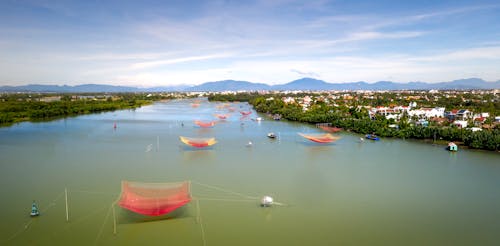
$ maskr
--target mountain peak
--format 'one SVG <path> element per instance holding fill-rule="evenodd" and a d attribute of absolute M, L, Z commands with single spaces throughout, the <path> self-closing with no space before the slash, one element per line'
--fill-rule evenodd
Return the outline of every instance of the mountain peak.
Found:
<path fill-rule="evenodd" d="M 367 83 L 362 81 L 346 83 L 328 83 L 322 80 L 305 77 L 285 84 L 272 86 L 261 83 L 254 83 L 246 81 L 228 80 L 208 82 L 195 86 L 186 86 L 188 85 L 143 88 L 97 84 L 85 84 L 74 86 L 62 85 L 51 85 L 33 84 L 21 86 L 0 86 L 0 91 L 11 92 L 54 92 L 59 93 L 104 92 L 149 92 L 172 91 L 248 91 L 271 90 L 311 90 L 315 91 L 326 90 L 407 90 L 456 89 L 460 90 L 473 89 L 500 89 L 500 80 L 495 82 L 487 82 L 479 78 L 470 78 L 455 80 L 450 82 L 430 83 L 420 82 L 396 83 L 389 81 L 381 81 L 374 83 Z"/>

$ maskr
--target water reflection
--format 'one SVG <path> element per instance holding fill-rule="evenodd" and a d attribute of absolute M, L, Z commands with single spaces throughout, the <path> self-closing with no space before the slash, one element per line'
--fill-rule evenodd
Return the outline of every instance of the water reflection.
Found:
<path fill-rule="evenodd" d="M 151 222 L 160 221 L 164 221 L 168 223 L 166 220 L 175 220 L 185 218 L 193 218 L 192 212 L 188 210 L 190 210 L 188 206 L 182 207 L 173 211 L 168 214 L 160 216 L 146 216 L 127 210 L 115 205 L 116 219 L 117 225 L 122 224 L 134 224 Z"/>
<path fill-rule="evenodd" d="M 199 135 L 205 135 L 213 132 L 213 130 L 212 130 L 213 128 L 205 128 L 197 127 L 196 129 L 196 133 Z"/>
<path fill-rule="evenodd" d="M 214 147 L 209 147 L 202 149 L 197 149 L 192 147 L 184 146 L 180 146 L 181 152 L 182 152 L 183 162 L 185 164 L 196 163 L 200 163 L 207 162 L 214 159 L 216 155 L 214 150 L 213 152 Z"/>

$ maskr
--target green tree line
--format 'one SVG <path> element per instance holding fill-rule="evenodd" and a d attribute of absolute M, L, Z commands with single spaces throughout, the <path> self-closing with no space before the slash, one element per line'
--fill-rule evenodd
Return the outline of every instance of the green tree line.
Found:
<path fill-rule="evenodd" d="M 280 99 L 269 100 L 270 96 L 264 97 L 257 94 L 245 94 L 241 98 L 236 95 L 212 95 L 208 100 L 237 101 L 249 101 L 256 111 L 269 114 L 280 114 L 282 119 L 313 124 L 322 123 L 330 123 L 334 126 L 343 128 L 345 130 L 362 134 L 375 134 L 382 137 L 391 137 L 407 139 L 427 139 L 441 141 L 455 141 L 471 148 L 500 151 L 500 129 L 484 130 L 474 132 L 470 130 L 458 128 L 453 126 L 440 126 L 434 125 L 428 126 L 413 125 L 408 123 L 408 119 L 404 117 L 400 121 L 397 128 L 388 126 L 395 124 L 395 120 L 388 120 L 382 116 L 377 116 L 374 118 L 370 118 L 366 109 L 362 107 L 348 107 L 345 105 L 335 107 L 327 105 L 323 102 L 317 102 L 311 105 L 308 110 L 304 111 L 301 106 L 295 103 L 286 104 Z"/>
<path fill-rule="evenodd" d="M 124 109 L 130 109 L 140 107 L 144 105 L 149 104 L 158 99 L 154 97 L 147 97 L 141 94 L 121 94 L 114 100 L 109 96 L 106 100 L 93 100 L 83 99 L 71 100 L 71 96 L 65 95 L 61 96 L 61 101 L 45 102 L 31 99 L 29 100 L 23 100 L 18 96 L 3 96 L 0 102 L 0 125 L 8 125 L 19 122 L 26 121 L 37 121 L 83 114 L 87 114 Z"/>

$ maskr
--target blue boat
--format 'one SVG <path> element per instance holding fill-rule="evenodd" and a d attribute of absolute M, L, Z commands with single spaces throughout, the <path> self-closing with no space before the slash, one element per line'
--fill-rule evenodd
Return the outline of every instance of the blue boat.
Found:
<path fill-rule="evenodd" d="M 368 139 L 376 141 L 380 140 L 380 138 L 373 134 L 368 134 L 364 137 L 367 139 Z"/>
<path fill-rule="evenodd" d="M 457 152 L 458 151 L 458 147 L 455 143 L 451 142 L 449 143 L 448 144 L 448 145 L 446 149 L 453 152 Z"/>

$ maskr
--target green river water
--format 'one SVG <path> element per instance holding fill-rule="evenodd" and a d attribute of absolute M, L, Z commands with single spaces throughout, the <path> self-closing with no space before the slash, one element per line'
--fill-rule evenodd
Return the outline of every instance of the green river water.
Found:
<path fill-rule="evenodd" d="M 231 103 L 236 110 L 227 120 L 207 129 L 196 126 L 192 120 L 215 120 L 214 113 L 228 113 L 223 104 L 204 101 L 195 109 L 188 99 L 158 103 L 137 109 L 82 116 L 41 123 L 24 123 L 0 129 L 0 245 L 500 245 L 500 154 L 492 152 L 461 150 L 456 153 L 446 152 L 443 146 L 393 139 L 370 140 L 361 141 L 359 135 L 340 132 L 341 139 L 332 144 L 323 145 L 311 142 L 296 133 L 321 133 L 319 129 L 310 125 L 271 120 L 262 115 L 262 122 L 251 120 L 259 116 L 254 112 L 243 119 L 238 110 L 250 110 L 249 104 Z M 157 218 L 138 215 L 116 206 L 117 234 L 113 234 L 113 218 L 111 205 L 119 196 L 122 180 L 149 182 L 170 182 L 190 180 L 194 201 L 169 215 Z M 191 149 L 179 141 L 179 136 L 196 137 L 215 137 L 219 143 L 208 149 Z M 267 194 L 285 206 L 259 207 L 259 198 Z M 32 219 L 29 215 L 33 199 L 39 204 L 41 215 Z M 69 221 L 66 221 L 64 188 L 68 190 Z M 267 138 L 267 132 L 275 132 L 279 138 L 274 140 Z M 244 146 L 251 140 L 252 147 Z"/>

